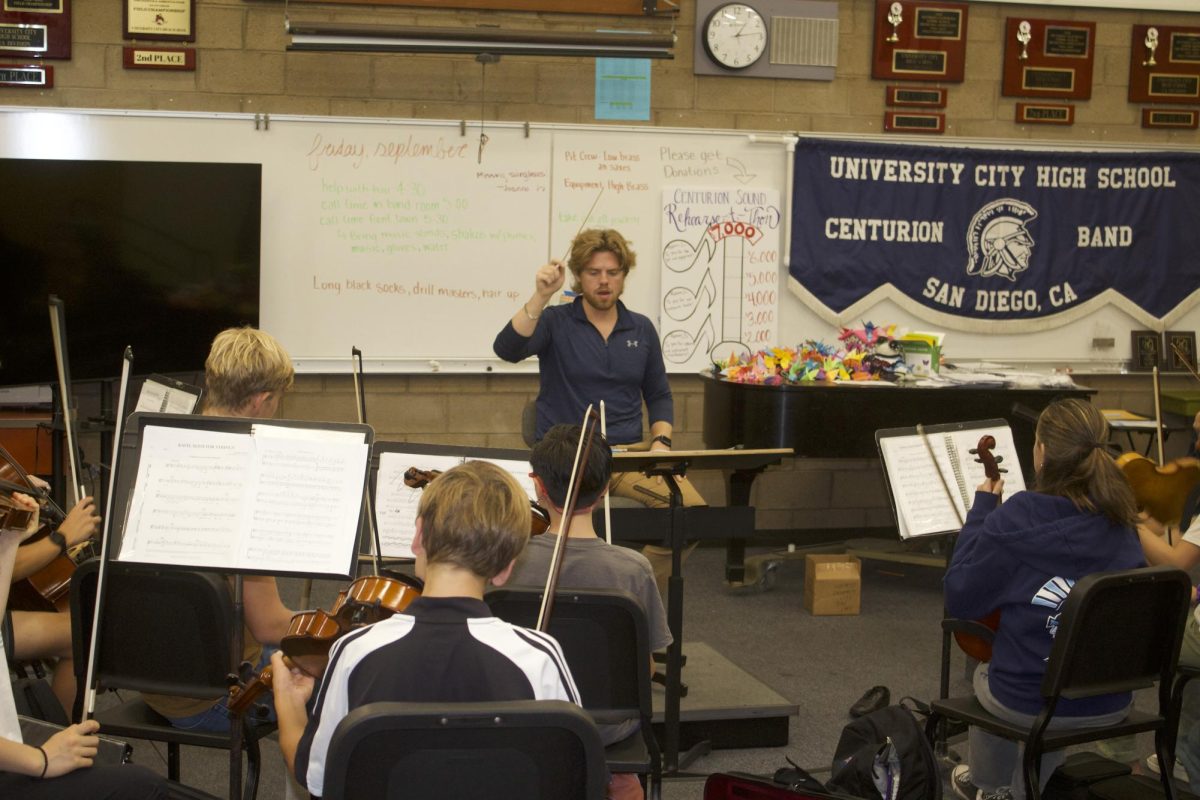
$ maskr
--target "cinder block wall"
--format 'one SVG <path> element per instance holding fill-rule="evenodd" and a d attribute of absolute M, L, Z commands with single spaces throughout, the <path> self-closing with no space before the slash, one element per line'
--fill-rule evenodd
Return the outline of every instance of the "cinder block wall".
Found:
<path fill-rule="evenodd" d="M 48 91 L 0 88 L 0 104 L 17 105 L 222 112 L 593 123 L 594 76 L 592 60 L 506 57 L 487 69 L 486 80 L 473 57 L 287 52 L 283 3 L 236 0 L 196 0 L 196 72 L 125 70 L 122 61 L 120 2 L 72 2 L 73 50 L 71 61 L 55 61 L 55 88 Z M 1140 108 L 1126 102 L 1130 28 L 1132 24 L 1198 25 L 1200 15 L 970 3 L 965 82 L 948 85 L 947 133 L 956 136 L 1140 144 L 1200 144 L 1195 131 L 1147 131 L 1140 129 Z M 838 78 L 828 83 L 692 75 L 694 1 L 682 0 L 675 61 L 654 63 L 651 124 L 663 126 L 870 133 L 882 133 L 885 82 L 870 79 L 874 0 L 841 0 Z M 520 411 L 537 391 L 533 376 L 371 376 L 368 381 L 368 418 L 383 439 L 520 447 Z M 1000 96 L 1004 19 L 1018 15 L 1097 21 L 1093 98 L 1077 103 L 1075 126 L 1017 126 L 1014 99 Z M 888 525 L 891 519 L 878 466 L 871 460 L 799 459 L 762 475 L 753 493 L 760 529 L 860 528 Z M 670 20 L 657 20 L 293 3 L 286 9 L 293 19 L 440 25 L 497 24 L 508 27 L 672 29 Z M 351 421 L 355 416 L 352 383 L 343 376 L 302 376 L 284 404 L 285 417 Z M 698 377 L 673 379 L 679 446 L 702 447 L 702 391 Z M 1152 409 L 1146 377 L 1088 376 L 1080 381 L 1100 387 L 1098 405 Z M 711 502 L 725 502 L 720 476 L 700 475 L 696 483 Z M 833 330 L 810 332 L 810 336 L 831 338 Z M 1188 386 L 1173 377 L 1167 385 Z M 798 302 L 786 292 L 781 302 Z"/>

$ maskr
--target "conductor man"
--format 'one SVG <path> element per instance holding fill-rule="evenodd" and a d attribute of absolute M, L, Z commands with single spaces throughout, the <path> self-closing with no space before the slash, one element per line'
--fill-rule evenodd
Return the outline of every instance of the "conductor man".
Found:
<path fill-rule="evenodd" d="M 629 271 L 636 265 L 636 255 L 622 235 L 614 230 L 591 229 L 582 231 L 573 241 L 567 263 L 555 259 L 537 269 L 534 292 L 494 339 L 494 351 L 499 358 L 515 363 L 534 355 L 539 357 L 540 388 L 536 403 L 536 439 L 540 440 L 553 425 L 579 423 L 588 405 L 605 402 L 607 437 L 614 445 L 655 450 L 670 449 L 673 424 L 673 402 L 656 329 L 646 316 L 629 310 L 620 300 Z M 615 475 L 610 490 L 613 496 L 633 499 L 644 506 L 668 506 L 670 494 L 660 480 L 629 473 Z M 663 593 L 670 570 L 670 549 L 647 544 L 643 551 L 653 566 L 658 587 Z M 548 306 L 552 298 L 563 286 L 569 268 L 576 297 L 571 304 Z M 680 482 L 686 505 L 704 505 L 704 501 L 686 479 Z M 643 401 L 649 416 L 649 441 L 643 440 Z"/>

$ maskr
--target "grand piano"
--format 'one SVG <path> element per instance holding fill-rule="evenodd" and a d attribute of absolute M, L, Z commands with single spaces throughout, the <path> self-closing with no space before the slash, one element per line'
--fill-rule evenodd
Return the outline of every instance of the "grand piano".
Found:
<path fill-rule="evenodd" d="M 1086 387 L 1012 388 L 958 386 L 945 388 L 912 387 L 875 382 L 868 386 L 854 383 L 771 386 L 733 383 L 703 373 L 704 397 L 703 439 L 706 448 L 792 448 L 797 457 L 866 459 L 878 457 L 874 436 L 877 429 L 999 418 L 1009 421 L 1024 474 L 1032 475 L 1031 455 L 1037 414 L 1053 401 L 1065 397 L 1088 398 L 1097 391 Z M 748 506 L 755 473 L 729 476 L 727 504 Z M 727 553 L 726 580 L 739 583 L 744 579 L 744 540 L 730 539 Z"/>

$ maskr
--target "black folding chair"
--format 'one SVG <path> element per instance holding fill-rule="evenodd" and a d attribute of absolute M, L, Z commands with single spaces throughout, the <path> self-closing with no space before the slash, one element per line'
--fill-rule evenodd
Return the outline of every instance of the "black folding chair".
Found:
<path fill-rule="evenodd" d="M 652 728 L 651 659 L 645 613 L 638 601 L 626 592 L 614 590 L 560 591 L 556 595 L 548 631 L 560 644 L 581 695 L 583 706 L 600 725 L 638 722 L 638 729 L 604 748 L 610 771 L 646 775 L 650 797 L 657 798 L 661 792 L 661 755 Z M 542 592 L 536 589 L 502 588 L 490 591 L 485 598 L 495 615 L 514 624 L 532 627 L 536 623 Z"/>
<path fill-rule="evenodd" d="M 1185 572 L 1171 567 L 1154 567 L 1089 575 L 1075 583 L 1064 605 L 1042 685 L 1043 708 L 1029 727 L 1003 721 L 986 711 L 974 696 L 934 701 L 925 733 L 933 743 L 941 718 L 957 719 L 1007 739 L 1024 743 L 1022 767 L 1027 798 L 1038 800 L 1040 755 L 1075 744 L 1154 730 L 1163 788 L 1167 798 L 1175 798 L 1171 777 L 1177 714 L 1172 684 L 1192 588 Z M 1154 714 L 1133 709 L 1124 720 L 1112 726 L 1063 730 L 1048 730 L 1060 698 L 1076 699 L 1146 688 L 1158 683 L 1158 707 Z"/>
<path fill-rule="evenodd" d="M 238 637 L 230 587 L 226 579 L 210 573 L 140 569 L 111 564 L 106 579 L 104 607 L 100 616 L 101 631 L 94 672 L 97 691 L 123 689 L 185 697 L 216 698 L 228 691 L 228 674 L 236 673 L 242 654 L 233 648 Z M 261 760 L 258 740 L 275 729 L 275 724 L 247 719 L 235 720 L 229 733 L 181 730 L 137 697 L 95 711 L 104 732 L 112 736 L 166 742 L 168 750 L 168 778 L 178 782 L 180 771 L 180 745 L 225 749 L 230 751 L 230 800 L 253 800 L 257 792 Z M 73 641 L 80 691 L 76 706 L 82 706 L 99 560 L 80 565 L 73 576 L 71 594 Z M 242 780 L 242 751 L 247 759 L 245 784 Z"/>
<path fill-rule="evenodd" d="M 368 798 L 375 800 L 539 800 L 603 800 L 608 779 L 599 732 L 586 713 L 566 701 L 521 701 L 471 704 L 445 704 L 382 702 L 361 706 L 343 719 L 334 731 L 326 758 L 322 798 L 329 800 Z"/>

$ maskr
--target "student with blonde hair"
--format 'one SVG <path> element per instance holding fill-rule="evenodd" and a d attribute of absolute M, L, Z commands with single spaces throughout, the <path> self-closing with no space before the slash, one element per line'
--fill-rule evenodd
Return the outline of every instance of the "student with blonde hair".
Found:
<path fill-rule="evenodd" d="M 987 479 L 979 486 L 944 580 L 946 610 L 954 618 L 980 619 L 999 609 L 1001 613 L 990 662 L 978 665 L 973 681 L 977 699 L 987 711 L 1011 722 L 1030 725 L 1043 706 L 1040 688 L 1063 604 L 1076 580 L 1096 572 L 1145 566 L 1135 529 L 1137 511 L 1131 488 L 1107 451 L 1108 426 L 1102 414 L 1087 401 L 1067 399 L 1050 404 L 1039 417 L 1032 457 L 1036 474 L 1032 491 L 1022 491 L 1002 501 L 1004 481 Z M 951 777 L 956 795 L 967 800 L 1024 798 L 1024 788 L 1018 745 L 972 727 L 969 736 L 969 764 L 956 767 Z M 1133 698 L 1127 692 L 1074 700 L 1060 700 L 1051 728 L 1101 727 L 1125 718 Z M 1040 773 L 1043 788 L 1063 758 L 1061 751 L 1043 755 Z"/>
<path fill-rule="evenodd" d="M 282 395 L 294 383 L 294 370 L 289 355 L 275 338 L 264 331 L 247 326 L 223 330 L 215 337 L 205 364 L 205 395 L 202 413 L 206 415 L 269 418 L 276 414 Z"/>
<path fill-rule="evenodd" d="M 283 393 L 293 384 L 294 370 L 287 352 L 272 335 L 251 327 L 225 329 L 215 337 L 205 364 L 206 393 L 201 414 L 207 416 L 269 418 L 277 414 Z M 243 610 L 245 623 L 243 660 L 255 665 L 258 673 L 268 662 L 271 651 L 286 633 L 294 613 L 281 601 L 275 577 L 261 575 L 245 575 L 243 579 Z M 224 731 L 229 729 L 228 694 L 219 698 L 202 699 L 143 694 L 146 703 L 172 722 L 175 727 L 189 730 Z M 274 718 L 270 695 L 265 695 L 267 718 Z"/>
<path fill-rule="evenodd" d="M 506 583 L 516 558 L 528 540 L 531 523 L 529 501 L 513 477 L 492 463 L 471 461 L 444 472 L 424 490 L 420 501 L 413 544 L 417 575 L 425 580 L 421 596 L 402 613 L 343 636 L 333 647 L 327 669 L 318 682 L 296 670 L 290 670 L 278 652 L 271 659 L 281 752 L 298 780 L 315 796 L 324 794 L 324 768 L 331 739 L 339 722 L 353 709 L 372 702 L 472 702 L 553 699 L 581 702 L 558 643 L 547 634 L 518 627 L 495 618 L 482 598 L 487 585 Z M 311 719 L 306 707 L 313 698 Z"/>

